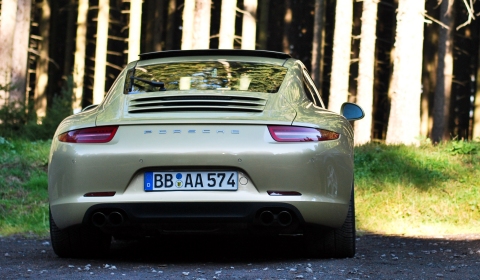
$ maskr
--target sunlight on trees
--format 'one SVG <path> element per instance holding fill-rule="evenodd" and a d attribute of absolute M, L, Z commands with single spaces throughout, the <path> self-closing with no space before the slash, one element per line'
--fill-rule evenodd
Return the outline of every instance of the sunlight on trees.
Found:
<path fill-rule="evenodd" d="M 376 33 L 376 28 L 378 0 L 364 0 L 363 4 L 362 21 L 359 62 L 358 89 L 356 99 L 356 103 L 362 107 L 365 113 L 364 119 L 360 122 L 354 122 L 355 130 L 355 145 L 361 145 L 371 141 L 371 136 L 373 116 L 373 103 L 374 77 Z"/>
<path fill-rule="evenodd" d="M 336 4 L 335 17 L 335 23 L 333 45 L 333 52 L 331 78 L 330 91 L 328 106 L 328 109 L 338 113 L 342 104 L 348 100 L 349 91 L 348 91 L 350 66 L 351 44 L 352 25 L 353 15 L 353 5 L 351 0 L 338 0 Z"/>
<path fill-rule="evenodd" d="M 237 0 L 222 0 L 221 13 L 220 25 L 219 40 L 219 49 L 233 49 L 234 44 L 235 28 L 235 21 L 237 5 Z"/>
<path fill-rule="evenodd" d="M 109 0 L 99 0 L 98 16 L 97 21 L 97 36 L 96 40 L 95 63 L 95 68 L 93 92 L 93 104 L 99 104 L 103 99 L 105 92 L 105 85 L 106 63 L 107 54 L 108 32 L 109 13 L 110 9 L 109 5 Z"/>
<path fill-rule="evenodd" d="M 245 10 L 243 14 L 242 29 L 242 38 L 241 49 L 247 49 L 254 50 L 256 42 L 256 20 L 257 4 L 257 0 L 244 0 L 244 8 Z"/>
<path fill-rule="evenodd" d="M 417 144 L 420 131 L 420 103 L 422 63 L 423 37 L 424 17 L 422 16 L 425 6 L 425 0 L 400 0 L 398 10 L 394 61 L 394 65 L 390 115 L 388 125 L 386 140 L 386 144 Z"/>
<path fill-rule="evenodd" d="M 2 2 L 2 11 L 0 19 L 0 41 L 2 45 L 0 53 L 0 85 L 4 87 L 8 87 L 11 82 L 12 62 L 13 46 L 15 31 L 16 16 L 17 4 L 16 0 Z M 0 106 L 5 105 L 5 101 L 9 99 L 9 92 L 0 88 Z"/>

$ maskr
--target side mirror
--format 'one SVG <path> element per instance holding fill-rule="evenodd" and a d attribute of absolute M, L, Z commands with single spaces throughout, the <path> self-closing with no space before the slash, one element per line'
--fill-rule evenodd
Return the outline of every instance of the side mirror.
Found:
<path fill-rule="evenodd" d="M 100 104 L 91 104 L 93 105 L 89 105 L 82 109 L 81 112 L 87 111 L 95 108 Z"/>
<path fill-rule="evenodd" d="M 353 121 L 362 119 L 365 115 L 363 109 L 359 106 L 357 104 L 346 102 L 347 103 L 343 103 L 340 110 L 340 114 L 345 117 L 348 121 Z"/>

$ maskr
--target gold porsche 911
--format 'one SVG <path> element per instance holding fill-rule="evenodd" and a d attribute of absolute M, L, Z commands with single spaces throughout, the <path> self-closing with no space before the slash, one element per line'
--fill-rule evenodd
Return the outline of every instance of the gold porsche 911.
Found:
<path fill-rule="evenodd" d="M 348 102 L 343 105 L 340 114 L 327 110 L 304 65 L 287 54 L 267 51 L 227 50 L 193 50 L 189 51 L 169 51 L 141 54 L 139 60 L 130 63 L 121 73 L 101 103 L 67 118 L 59 125 L 52 142 L 48 169 L 51 241 L 55 253 L 61 257 L 94 256 L 108 251 L 112 238 L 129 238 L 186 233 L 304 234 L 306 250 L 315 256 L 352 257 L 355 253 L 355 230 L 353 156 L 353 133 L 350 121 L 361 119 L 365 115 L 359 106 Z"/>

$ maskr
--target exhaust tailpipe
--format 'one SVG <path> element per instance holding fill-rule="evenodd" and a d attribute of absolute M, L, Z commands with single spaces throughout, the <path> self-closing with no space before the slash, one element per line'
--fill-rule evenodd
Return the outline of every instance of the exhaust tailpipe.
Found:
<path fill-rule="evenodd" d="M 104 213 L 100 212 L 97 212 L 92 215 L 92 219 L 91 220 L 94 226 L 98 227 L 102 227 L 105 226 L 107 218 L 106 217 Z"/>
<path fill-rule="evenodd" d="M 277 216 L 277 218 L 278 224 L 285 227 L 290 225 L 291 224 L 293 219 L 292 220 L 292 215 L 287 211 L 281 211 Z"/>
<path fill-rule="evenodd" d="M 118 226 L 124 223 L 124 218 L 122 214 L 118 212 L 113 212 L 108 215 L 108 222 L 113 226 Z"/>
<path fill-rule="evenodd" d="M 263 211 L 260 215 L 260 217 L 259 217 L 262 224 L 262 225 L 267 226 L 269 226 L 273 224 L 275 220 L 275 218 L 274 214 L 270 211 Z"/>

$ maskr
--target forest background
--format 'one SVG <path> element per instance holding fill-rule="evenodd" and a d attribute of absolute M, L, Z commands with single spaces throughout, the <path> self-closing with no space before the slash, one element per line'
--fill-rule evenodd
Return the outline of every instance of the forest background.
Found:
<path fill-rule="evenodd" d="M 339 104 L 349 100 L 364 107 L 366 117 L 355 123 L 355 181 L 357 224 L 359 230 L 395 234 L 462 234 L 480 232 L 480 89 L 480 22 L 477 18 L 480 7 L 480 1 L 468 0 L 215 0 L 0 0 L 0 236 L 28 232 L 43 235 L 48 233 L 48 205 L 47 182 L 48 155 L 52 136 L 59 122 L 65 117 L 101 100 L 125 65 L 138 58 L 139 53 L 167 50 L 221 48 L 262 49 L 289 53 L 305 62 L 328 108 L 338 112 Z"/>
<path fill-rule="evenodd" d="M 91 104 L 99 103 L 125 65 L 138 57 L 138 53 L 180 49 L 235 48 L 281 51 L 300 59 L 307 65 L 329 109 L 338 111 L 340 104 L 346 101 L 356 102 L 364 108 L 367 116 L 364 120 L 355 124 L 356 144 L 362 144 L 374 140 L 386 140 L 387 144 L 394 143 L 417 144 L 424 140 L 432 139 L 434 143 L 452 139 L 473 140 L 480 137 L 479 54 L 480 21 L 476 19 L 480 4 L 475 0 L 366 0 L 362 1 L 344 0 L 130 0 L 1 0 L 0 13 L 0 98 L 1 136 L 7 137 L 21 133 L 34 138 L 49 138 L 60 119 Z"/>

